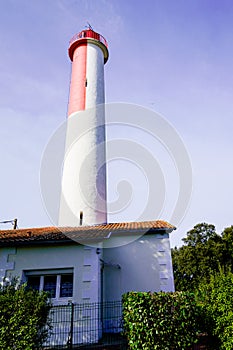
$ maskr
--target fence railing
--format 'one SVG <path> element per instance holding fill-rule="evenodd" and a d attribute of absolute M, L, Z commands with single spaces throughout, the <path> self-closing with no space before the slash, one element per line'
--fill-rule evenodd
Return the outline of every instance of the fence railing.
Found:
<path fill-rule="evenodd" d="M 124 349 L 125 340 L 122 335 L 122 304 L 119 300 L 114 302 L 77 304 L 71 303 L 67 305 L 57 306 L 53 306 L 50 312 L 50 316 L 52 329 L 49 338 L 45 344 L 45 348 L 54 349 L 73 349 L 96 348 L 100 349 L 101 344 L 108 345 L 121 345 Z"/>

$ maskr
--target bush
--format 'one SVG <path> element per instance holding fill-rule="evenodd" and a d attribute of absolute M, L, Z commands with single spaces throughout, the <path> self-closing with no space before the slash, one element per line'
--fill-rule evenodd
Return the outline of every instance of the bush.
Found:
<path fill-rule="evenodd" d="M 47 293 L 27 289 L 25 285 L 23 285 L 16 287 L 16 283 L 12 283 L 0 287 L 0 348 L 6 350 L 30 350 L 39 349 L 42 344 L 47 338 L 49 329 L 48 314 L 51 307 L 50 302 L 49 304 Z"/>
<path fill-rule="evenodd" d="M 230 271 L 226 274 L 222 272 L 215 274 L 211 276 L 208 284 L 203 283 L 199 286 L 199 290 L 198 297 L 200 303 L 202 303 L 204 311 L 206 316 L 208 315 L 209 323 L 209 334 L 213 335 L 219 344 L 219 349 L 226 350 L 232 350 L 233 348 L 233 281 L 233 275 Z"/>
<path fill-rule="evenodd" d="M 154 349 L 167 350 L 174 349 L 183 350 L 194 344 L 198 339 L 198 335 L 201 330 L 201 309 L 196 303 L 194 294 L 187 293 L 183 292 L 167 293 L 162 292 L 158 293 L 145 293 L 131 292 L 123 295 L 123 314 L 124 330 L 127 337 L 130 349 L 135 350 L 141 349 L 148 350 Z"/>

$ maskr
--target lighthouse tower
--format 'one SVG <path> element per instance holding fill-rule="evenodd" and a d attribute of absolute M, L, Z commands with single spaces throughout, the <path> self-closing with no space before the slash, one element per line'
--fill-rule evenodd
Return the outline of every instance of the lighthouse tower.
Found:
<path fill-rule="evenodd" d="M 105 115 L 104 104 L 105 100 L 104 85 L 104 65 L 108 59 L 108 46 L 106 41 L 103 36 L 95 32 L 91 28 L 84 30 L 77 34 L 71 39 L 68 52 L 72 63 L 72 69 L 70 87 L 66 133 L 66 143 L 63 169 L 61 193 L 60 208 L 58 222 L 58 226 L 68 226 L 91 225 L 106 223 L 107 219 L 106 190 L 106 162 L 105 139 Z"/>

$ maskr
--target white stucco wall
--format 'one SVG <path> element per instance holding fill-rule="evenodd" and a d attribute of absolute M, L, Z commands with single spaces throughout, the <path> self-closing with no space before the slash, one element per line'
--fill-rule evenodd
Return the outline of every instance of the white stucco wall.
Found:
<path fill-rule="evenodd" d="M 23 278 L 23 271 L 72 268 L 74 273 L 73 302 L 80 303 L 87 301 L 92 302 L 97 302 L 103 300 L 108 301 L 121 300 L 122 294 L 129 291 L 174 291 L 174 285 L 171 255 L 169 238 L 168 234 L 148 234 L 126 245 L 113 248 L 104 248 L 98 255 L 96 252 L 96 247 L 89 247 L 76 244 L 64 245 L 38 246 L 10 248 L 0 248 L 0 269 L 1 277 L 18 276 Z M 109 242 L 112 244 L 123 239 L 112 236 Z M 59 300 L 54 300 L 54 304 L 65 303 L 68 301 L 61 297 Z M 103 291 L 101 295 L 101 267 L 103 267 Z"/>
<path fill-rule="evenodd" d="M 63 304 L 67 304 L 68 300 L 72 300 L 74 303 L 93 302 L 104 301 L 114 301 L 121 300 L 122 294 L 129 291 L 173 291 L 174 287 L 172 265 L 169 238 L 167 234 L 162 235 L 158 234 L 150 234 L 139 238 L 135 241 L 123 246 L 117 246 L 122 239 L 113 236 L 108 240 L 109 246 L 115 245 L 115 248 L 96 249 L 96 247 L 83 246 L 78 244 L 47 245 L 33 246 L 0 248 L 0 277 L 11 277 L 16 276 L 23 278 L 25 271 L 47 270 L 72 269 L 74 274 L 73 298 L 61 298 L 52 300 L 54 305 Z M 56 345 L 61 344 L 66 344 L 69 334 L 69 327 L 62 333 L 60 329 L 64 330 L 64 325 L 62 321 L 56 325 L 57 334 L 61 334 L 61 336 L 49 339 Z M 84 336 L 91 342 L 96 342 L 101 336 L 97 319 L 91 323 L 96 322 L 96 332 Z M 113 320 L 116 331 L 120 331 L 120 318 Z M 103 292 L 101 295 L 101 266 L 103 269 Z M 80 334 L 73 340 L 77 343 L 83 342 Z M 107 330 L 109 324 L 104 324 Z"/>
<path fill-rule="evenodd" d="M 104 259 L 105 263 L 104 270 L 104 300 L 121 300 L 122 294 L 131 291 L 174 291 L 174 284 L 172 264 L 169 238 L 168 234 L 162 235 L 158 234 L 146 235 L 131 243 L 120 247 L 104 249 Z"/>
<path fill-rule="evenodd" d="M 88 42 L 87 49 L 86 75 L 87 82 L 86 93 L 86 100 L 85 107 L 86 109 L 96 107 L 96 105 L 105 103 L 104 70 L 104 56 L 101 48 L 94 44 Z M 103 122 L 104 120 L 104 114 L 103 116 Z"/>
<path fill-rule="evenodd" d="M 27 271 L 52 269 L 57 270 L 67 268 L 72 268 L 74 274 L 73 297 L 68 299 L 78 303 L 87 301 L 90 302 L 98 302 L 100 297 L 100 283 L 99 276 L 100 266 L 99 255 L 96 254 L 96 248 L 93 248 L 75 244 L 59 246 L 54 244 L 49 246 L 38 246 L 10 248 L 0 248 L 0 267 L 1 277 L 11 277 L 15 276 L 20 278 L 24 278 L 24 272 Z M 53 299 L 53 304 L 64 304 L 68 301 L 65 297 L 58 299 Z"/>

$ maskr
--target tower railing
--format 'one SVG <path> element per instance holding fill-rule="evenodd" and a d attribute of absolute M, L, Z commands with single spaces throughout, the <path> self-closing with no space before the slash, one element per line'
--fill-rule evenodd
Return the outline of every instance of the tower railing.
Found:
<path fill-rule="evenodd" d="M 108 47 L 107 41 L 106 40 L 101 34 L 97 33 L 92 30 L 83 30 L 83 31 L 76 34 L 71 38 L 70 43 L 69 41 L 70 46 L 75 42 L 81 39 L 88 38 L 94 39 L 102 43 L 107 47 Z"/>

